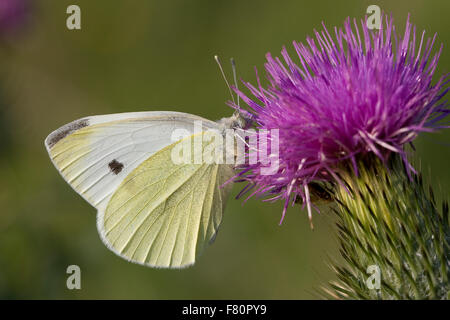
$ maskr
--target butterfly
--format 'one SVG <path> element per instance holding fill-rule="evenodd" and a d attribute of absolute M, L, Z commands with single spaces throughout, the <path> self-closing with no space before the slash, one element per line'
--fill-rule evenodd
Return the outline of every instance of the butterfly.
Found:
<path fill-rule="evenodd" d="M 174 163 L 173 152 L 187 142 L 190 149 L 194 135 L 206 137 L 210 131 L 222 134 L 228 129 L 242 128 L 243 120 L 237 111 L 232 117 L 215 122 L 188 113 L 161 111 L 124 113 L 86 117 L 67 124 L 52 132 L 45 140 L 45 146 L 54 165 L 69 185 L 97 210 L 97 228 L 103 242 L 113 252 L 129 261 L 147 266 L 163 268 L 180 268 L 192 265 L 206 246 L 214 240 L 222 220 L 225 206 L 232 184 L 226 184 L 235 174 L 233 165 L 219 162 L 205 163 Z M 205 154 L 209 145 L 205 142 L 200 149 L 193 146 L 192 157 Z M 192 135 L 174 141 L 172 132 L 183 129 Z M 195 122 L 201 122 L 201 133 L 195 133 Z"/>
<path fill-rule="evenodd" d="M 241 127 L 241 123 L 238 115 L 215 122 L 188 113 L 155 111 L 126 113 L 86 117 L 67 124 L 51 133 L 45 140 L 45 146 L 54 165 L 72 188 L 97 209 L 97 227 L 103 241 L 113 252 L 130 261 L 154 267 L 178 268 L 191 265 L 207 244 L 213 241 L 221 223 L 226 201 L 232 185 L 226 183 L 235 175 L 233 165 L 224 163 L 174 163 L 172 156 L 175 149 L 187 141 L 191 144 L 194 139 L 186 138 L 173 142 L 172 131 L 182 129 L 193 134 L 195 124 L 201 121 L 202 131 L 196 135 L 207 136 L 209 132 L 222 132 L 226 129 Z M 201 150 L 191 152 L 193 159 L 199 151 L 204 154 L 209 145 L 203 142 Z"/>

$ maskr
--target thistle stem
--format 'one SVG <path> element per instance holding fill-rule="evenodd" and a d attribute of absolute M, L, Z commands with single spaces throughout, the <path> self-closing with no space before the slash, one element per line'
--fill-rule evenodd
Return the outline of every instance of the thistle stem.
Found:
<path fill-rule="evenodd" d="M 339 298 L 358 299 L 449 299 L 449 282 L 450 232 L 448 214 L 448 203 L 444 201 L 439 211 L 437 206 L 432 189 L 424 184 L 420 173 L 409 175 L 400 156 L 392 155 L 386 164 L 374 158 L 365 159 L 360 162 L 358 176 L 349 167 L 340 174 L 344 185 L 336 185 L 334 194 L 337 205 L 337 209 L 340 246 L 340 251 L 347 265 L 343 267 L 335 266 L 339 282 L 331 285 Z"/>

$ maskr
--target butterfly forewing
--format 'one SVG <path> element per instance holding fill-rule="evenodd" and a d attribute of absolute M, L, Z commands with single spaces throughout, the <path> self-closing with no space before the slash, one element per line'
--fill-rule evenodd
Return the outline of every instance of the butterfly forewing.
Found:
<path fill-rule="evenodd" d="M 211 121 L 189 114 L 174 112 L 138 112 L 88 117 L 70 123 L 58 129 L 48 136 L 45 143 L 51 159 L 58 170 L 69 184 L 92 205 L 98 209 L 104 208 L 115 190 L 127 175 L 131 172 L 141 163 L 157 151 L 173 143 L 171 134 L 176 129 L 184 129 L 193 133 L 194 129 L 194 121 L 200 120 L 206 128 L 214 128 L 218 125 Z"/>

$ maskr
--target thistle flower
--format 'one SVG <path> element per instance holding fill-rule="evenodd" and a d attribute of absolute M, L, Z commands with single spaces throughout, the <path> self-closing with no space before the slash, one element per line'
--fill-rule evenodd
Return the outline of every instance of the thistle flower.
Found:
<path fill-rule="evenodd" d="M 14 31 L 22 25 L 28 13 L 28 0 L 0 0 L 0 35 L 10 33 Z"/>
<path fill-rule="evenodd" d="M 448 75 L 443 76 L 433 85 L 432 80 L 443 46 L 432 56 L 432 51 L 436 37 L 425 39 L 425 31 L 417 39 L 415 27 L 407 20 L 404 36 L 397 36 L 392 17 L 383 16 L 385 23 L 380 30 L 370 31 L 363 20 L 359 29 L 356 20 L 346 19 L 343 29 L 334 28 L 334 39 L 323 23 L 322 32 L 314 31 L 314 38 L 308 37 L 305 44 L 293 42 L 299 63 L 293 61 L 284 47 L 281 53 L 282 59 L 268 54 L 265 68 L 270 85 L 263 89 L 257 73 L 257 86 L 243 82 L 256 99 L 252 99 L 238 89 L 233 88 L 250 108 L 248 114 L 259 129 L 279 129 L 279 171 L 272 175 L 258 175 L 260 163 L 245 166 L 239 175 L 242 181 L 248 182 L 242 193 L 253 191 L 250 195 L 274 195 L 270 200 L 285 199 L 282 221 L 288 206 L 301 198 L 306 205 L 311 219 L 310 183 L 314 181 L 341 183 L 339 173 L 343 163 L 348 163 L 358 175 L 358 159 L 368 155 L 378 157 L 384 164 L 392 153 L 398 154 L 404 161 L 408 170 L 413 169 L 408 163 L 404 145 L 413 141 L 419 132 L 436 130 L 444 126 L 442 120 L 450 113 L 442 99 L 446 92 Z M 235 109 L 240 107 L 230 103 Z"/>
<path fill-rule="evenodd" d="M 308 214 L 311 220 L 311 187 L 318 184 L 329 186 L 329 195 L 336 205 L 330 208 L 338 215 L 337 223 L 341 254 L 347 265 L 332 264 L 339 282 L 330 284 L 333 297 L 356 299 L 450 299 L 450 231 L 448 202 L 444 201 L 440 211 L 435 200 L 432 188 L 422 182 L 422 177 L 408 162 L 405 144 L 411 143 L 420 132 L 437 130 L 449 126 L 443 122 L 450 111 L 443 98 L 448 90 L 448 74 L 431 83 L 442 49 L 431 55 L 436 37 L 425 39 L 425 31 L 416 39 L 416 30 L 407 19 L 404 36 L 397 36 L 392 18 L 384 17 L 385 23 L 380 31 L 370 31 L 363 20 L 359 29 L 356 20 L 346 19 L 343 30 L 334 28 L 334 40 L 324 25 L 321 32 L 314 31 L 315 39 L 307 37 L 307 45 L 293 42 L 300 64 L 295 64 L 284 47 L 281 60 L 268 54 L 265 66 L 269 82 L 268 88 L 263 88 L 257 74 L 257 86 L 243 82 L 256 99 L 251 99 L 240 90 L 234 89 L 249 107 L 249 111 L 238 110 L 247 118 L 251 118 L 255 126 L 266 131 L 279 128 L 279 170 L 272 175 L 260 175 L 261 163 L 244 166 L 238 176 L 248 183 L 241 193 L 252 191 L 251 195 L 273 195 L 272 200 L 285 199 L 283 218 L 288 204 L 297 202 L 299 196 L 308 208 Z M 368 285 L 368 270 L 379 270 L 381 275 L 378 286 Z M 257 149 L 265 148 L 266 144 L 261 143 Z M 259 150 L 249 150 L 248 155 Z"/>

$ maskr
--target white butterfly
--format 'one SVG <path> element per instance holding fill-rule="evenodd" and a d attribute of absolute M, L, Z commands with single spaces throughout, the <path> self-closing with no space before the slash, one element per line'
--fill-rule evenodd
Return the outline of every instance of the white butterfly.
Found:
<path fill-rule="evenodd" d="M 214 240 L 222 219 L 225 203 L 231 188 L 231 184 L 222 185 L 234 175 L 233 166 L 229 164 L 205 163 L 175 164 L 171 159 L 171 153 L 174 147 L 183 140 L 172 141 L 172 132 L 176 129 L 184 129 L 192 133 L 195 121 L 202 121 L 202 135 L 209 130 L 216 130 L 223 133 L 225 129 L 242 126 L 242 118 L 238 115 L 215 122 L 186 113 L 157 111 L 114 114 L 88 117 L 77 120 L 63 126 L 50 134 L 44 141 L 53 164 L 76 192 L 97 209 L 97 227 L 103 241 L 113 252 L 130 261 L 152 267 L 179 268 L 191 265 L 207 244 Z"/>

